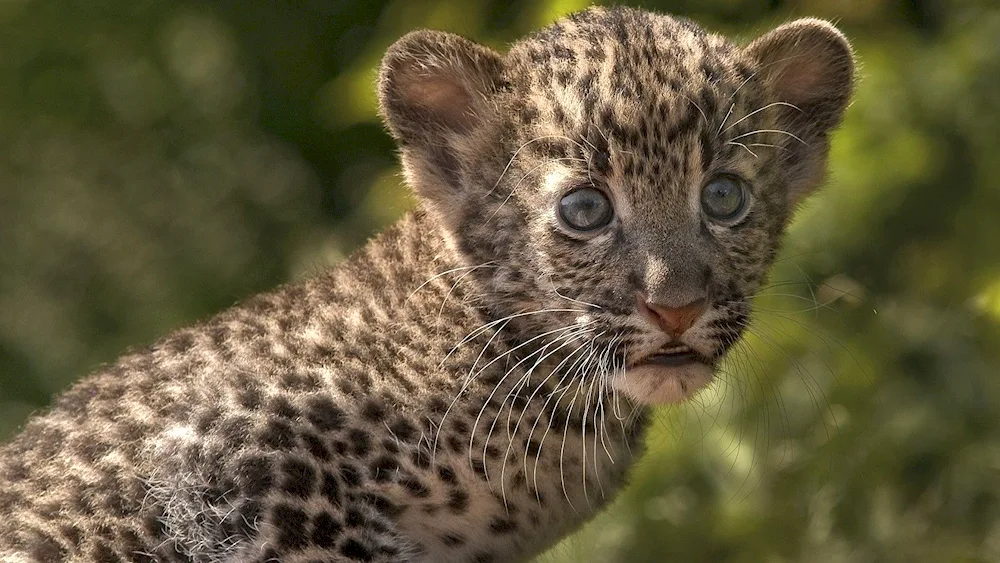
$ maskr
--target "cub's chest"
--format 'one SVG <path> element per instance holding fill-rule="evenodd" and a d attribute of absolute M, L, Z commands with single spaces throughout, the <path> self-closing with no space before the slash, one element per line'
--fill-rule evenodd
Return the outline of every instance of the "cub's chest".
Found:
<path fill-rule="evenodd" d="M 488 553 L 503 560 L 502 554 L 523 556 L 540 552 L 596 513 L 617 493 L 634 458 L 641 453 L 644 424 L 641 413 L 623 412 L 631 407 L 607 404 L 584 409 L 579 402 L 574 410 L 565 403 L 558 408 L 543 400 L 519 401 L 513 383 L 495 386 L 485 382 L 468 386 L 457 399 L 449 396 L 450 408 L 432 424 L 425 419 L 425 431 L 419 443 L 373 461 L 369 473 L 383 494 L 401 509 L 397 521 L 401 533 L 419 544 L 428 561 L 487 560 Z M 636 421 L 625 425 L 625 418 Z"/>

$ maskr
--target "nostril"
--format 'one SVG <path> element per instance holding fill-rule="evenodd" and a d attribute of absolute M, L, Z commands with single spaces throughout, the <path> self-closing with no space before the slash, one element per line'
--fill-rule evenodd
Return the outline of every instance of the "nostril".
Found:
<path fill-rule="evenodd" d="M 656 311 L 649 306 L 645 295 L 638 291 L 636 297 L 637 305 L 637 309 L 641 315 L 654 324 L 659 325 L 661 324 L 662 320 Z"/>
<path fill-rule="evenodd" d="M 640 314 L 656 324 L 665 332 L 676 338 L 688 330 L 706 310 L 707 304 L 703 298 L 679 307 L 673 307 L 649 302 L 643 294 L 637 294 L 638 307 Z"/>

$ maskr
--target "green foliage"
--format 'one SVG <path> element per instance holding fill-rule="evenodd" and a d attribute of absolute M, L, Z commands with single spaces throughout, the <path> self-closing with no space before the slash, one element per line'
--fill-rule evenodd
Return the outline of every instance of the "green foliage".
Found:
<path fill-rule="evenodd" d="M 1000 13 L 989 0 L 917 1 L 678 0 L 643 3 L 745 38 L 796 15 L 834 18 L 854 41 L 862 64 L 858 96 L 834 142 L 831 181 L 799 214 L 771 283 L 758 299 L 758 319 L 746 342 L 728 359 L 721 382 L 690 405 L 660 412 L 645 455 L 629 487 L 607 512 L 544 557 L 544 561 L 728 561 L 735 562 L 1000 561 L 1000 260 L 1000 148 Z M 575 0 L 447 2 L 443 0 L 256 2 L 10 0 L 0 3 L 0 332 L 0 436 L 8 436 L 35 410 L 81 375 L 132 347 L 221 309 L 251 293 L 331 265 L 409 207 L 389 141 L 374 113 L 373 72 L 382 50 L 413 27 L 436 27 L 467 34 L 497 46 L 586 3 Z"/>

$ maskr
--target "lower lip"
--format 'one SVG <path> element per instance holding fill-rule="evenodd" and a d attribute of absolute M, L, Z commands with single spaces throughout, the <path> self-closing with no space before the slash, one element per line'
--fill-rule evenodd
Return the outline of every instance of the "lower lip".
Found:
<path fill-rule="evenodd" d="M 654 354 L 644 359 L 639 365 L 655 365 L 671 367 L 684 365 L 692 363 L 705 363 L 700 361 L 700 357 L 695 352 L 687 352 L 676 354 Z"/>
<path fill-rule="evenodd" d="M 679 404 L 685 401 L 709 384 L 713 379 L 713 367 L 695 353 L 669 355 L 665 354 L 646 357 L 642 363 L 631 367 L 611 381 L 614 386 L 637 403 L 647 405 Z"/>

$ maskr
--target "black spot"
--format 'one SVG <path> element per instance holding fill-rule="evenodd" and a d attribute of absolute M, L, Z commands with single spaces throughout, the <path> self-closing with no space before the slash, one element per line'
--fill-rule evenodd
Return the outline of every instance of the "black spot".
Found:
<path fill-rule="evenodd" d="M 526 477 L 524 472 L 519 470 L 514 476 L 512 480 L 512 484 L 513 484 L 515 488 L 519 488 L 524 485 L 526 485 Z"/>
<path fill-rule="evenodd" d="M 199 432 L 203 434 L 206 433 L 214 427 L 218 422 L 221 416 L 221 409 L 217 406 L 214 405 L 201 411 L 196 418 L 196 426 Z"/>
<path fill-rule="evenodd" d="M 276 527 L 278 532 L 277 543 L 280 548 L 286 549 L 300 549 L 308 545 L 309 539 L 306 532 L 308 517 L 304 511 L 287 504 L 278 504 L 272 511 L 271 524 Z"/>
<path fill-rule="evenodd" d="M 381 443 L 384 450 L 391 454 L 400 454 L 400 448 L 394 440 L 390 438 L 385 438 Z"/>
<path fill-rule="evenodd" d="M 567 117 L 565 112 L 560 106 L 556 106 L 553 111 L 553 115 L 555 120 L 558 125 L 563 126 L 567 125 Z M 560 85 L 566 86 L 566 84 L 562 84 Z"/>
<path fill-rule="evenodd" d="M 385 497 L 374 493 L 367 493 L 363 495 L 363 499 L 380 513 L 390 518 L 395 518 L 402 514 L 406 506 L 396 504 Z"/>
<path fill-rule="evenodd" d="M 250 500 L 245 502 L 239 509 L 240 515 L 240 521 L 245 525 L 253 525 L 253 523 L 257 522 L 263 510 L 259 501 Z"/>
<path fill-rule="evenodd" d="M 517 525 L 515 521 L 509 518 L 494 517 L 490 522 L 489 525 L 490 530 L 498 534 L 507 534 L 516 531 Z"/>
<path fill-rule="evenodd" d="M 165 518 L 161 510 L 148 515 L 143 519 L 143 528 L 147 535 L 155 537 L 160 537 L 164 536 L 166 532 L 165 527 Z"/>
<path fill-rule="evenodd" d="M 260 441 L 262 445 L 273 449 L 284 450 L 290 449 L 295 445 L 294 434 L 291 427 L 287 422 L 280 420 L 270 420 L 263 431 L 260 435 Z"/>
<path fill-rule="evenodd" d="M 446 465 L 442 465 L 437 468 L 438 477 L 445 483 L 454 484 L 458 481 L 454 471 L 450 467 Z"/>
<path fill-rule="evenodd" d="M 340 485 L 335 475 L 324 470 L 320 490 L 320 494 L 330 502 L 333 506 L 339 506 L 341 502 L 341 498 Z"/>
<path fill-rule="evenodd" d="M 79 547 L 83 537 L 81 530 L 76 525 L 68 525 L 61 527 L 60 531 L 63 537 L 74 547 Z"/>
<path fill-rule="evenodd" d="M 311 373 L 307 374 L 302 374 L 291 372 L 284 374 L 281 378 L 281 386 L 286 390 L 299 392 L 308 391 L 315 391 L 322 385 L 316 375 Z"/>
<path fill-rule="evenodd" d="M 464 435 L 468 435 L 470 432 L 470 428 L 467 422 L 463 419 L 457 419 L 452 422 L 452 426 L 457 434 Z M 479 415 L 479 406 L 474 406 L 469 414 L 474 417 Z"/>
<path fill-rule="evenodd" d="M 273 484 L 273 478 L 271 474 L 272 468 L 271 463 L 267 458 L 261 457 L 251 457 L 241 461 L 237 467 L 235 479 L 241 493 L 245 496 L 253 498 L 262 496 L 270 489 Z"/>
<path fill-rule="evenodd" d="M 454 513 L 459 514 L 464 513 L 468 506 L 469 502 L 468 494 L 464 491 L 459 489 L 452 489 L 449 493 L 448 506 Z"/>
<path fill-rule="evenodd" d="M 68 554 L 64 548 L 53 538 L 47 535 L 36 539 L 31 552 L 33 557 L 39 561 L 61 561 L 66 559 Z"/>
<path fill-rule="evenodd" d="M 410 474 L 402 478 L 399 482 L 409 493 L 411 495 L 417 498 L 424 498 L 428 497 L 430 493 L 426 486 L 418 479 Z"/>
<path fill-rule="evenodd" d="M 193 335 L 188 332 L 183 332 L 178 334 L 177 334 L 167 342 L 167 347 L 177 354 L 183 354 L 189 351 L 194 346 L 195 342 Z"/>
<path fill-rule="evenodd" d="M 92 560 L 101 562 L 102 563 L 118 563 L 122 561 L 120 557 L 108 545 L 100 541 L 96 541 L 92 551 L 91 556 Z"/>
<path fill-rule="evenodd" d="M 441 540 L 444 545 L 448 547 L 456 547 L 465 544 L 465 538 L 460 535 L 453 533 L 447 533 L 441 536 Z"/>
<path fill-rule="evenodd" d="M 414 438 L 416 433 L 416 428 L 408 421 L 404 419 L 399 419 L 389 427 L 393 435 L 401 441 L 408 442 Z"/>
<path fill-rule="evenodd" d="M 343 394 L 347 396 L 352 397 L 358 394 L 359 390 L 349 381 L 345 377 L 337 380 L 335 384 L 338 390 L 340 390 Z"/>
<path fill-rule="evenodd" d="M 371 478 L 377 482 L 383 483 L 391 480 L 395 475 L 399 466 L 397 460 L 388 456 L 380 456 L 372 462 L 369 468 Z"/>
<path fill-rule="evenodd" d="M 523 124 L 529 124 L 534 122 L 538 119 L 539 115 L 538 109 L 531 105 L 526 105 L 521 108 L 519 114 L 519 118 Z"/>
<path fill-rule="evenodd" d="M 227 417 L 218 424 L 219 428 L 219 433 L 225 442 L 230 443 L 242 443 L 246 441 L 252 426 L 251 420 L 244 416 Z"/>
<path fill-rule="evenodd" d="M 448 407 L 448 403 L 440 397 L 434 396 L 427 401 L 427 409 L 430 414 L 442 414 L 447 411 Z"/>
<path fill-rule="evenodd" d="M 341 478 L 348 487 L 358 487 L 362 481 L 362 476 L 357 467 L 349 463 L 343 463 L 340 468 Z"/>
<path fill-rule="evenodd" d="M 486 552 L 479 552 L 473 556 L 472 562 L 477 563 L 492 563 L 495 561 L 495 557 L 492 553 Z"/>
<path fill-rule="evenodd" d="M 474 459 L 471 464 L 473 470 L 480 478 L 485 479 L 487 478 L 487 474 L 485 462 L 480 459 Z"/>
<path fill-rule="evenodd" d="M 610 157 L 608 153 L 602 150 L 595 153 L 592 158 L 595 169 L 602 173 L 607 174 L 610 170 Z"/>
<path fill-rule="evenodd" d="M 369 519 L 367 526 L 367 530 L 368 529 L 377 533 L 382 534 L 389 532 L 390 528 L 389 524 L 383 520 L 379 519 Z"/>
<path fill-rule="evenodd" d="M 362 418 L 372 422 L 382 422 L 384 419 L 386 414 L 385 407 L 379 402 L 371 398 L 370 400 L 366 401 L 361 411 Z"/>
<path fill-rule="evenodd" d="M 315 517 L 312 536 L 313 543 L 318 547 L 327 549 L 334 547 L 343 527 L 341 523 L 334 518 L 331 514 L 324 512 Z"/>
<path fill-rule="evenodd" d="M 428 469 L 431 464 L 431 457 L 429 452 L 424 448 L 419 447 L 411 454 L 411 460 L 414 464 L 416 466 L 421 469 Z"/>
<path fill-rule="evenodd" d="M 370 438 L 369 434 L 363 430 L 359 429 L 353 429 L 348 433 L 348 438 L 351 443 L 355 454 L 362 457 L 367 455 L 371 449 Z"/>
<path fill-rule="evenodd" d="M 336 453 L 339 457 L 343 457 L 347 455 L 348 449 L 348 445 L 344 440 L 338 440 L 333 443 L 333 448 Z"/>
<path fill-rule="evenodd" d="M 714 66 L 707 61 L 703 61 L 701 65 L 701 69 L 702 73 L 708 82 L 714 84 L 719 80 L 719 76 L 718 72 Z"/>
<path fill-rule="evenodd" d="M 536 440 L 532 439 L 527 442 L 527 446 L 526 450 L 527 456 L 532 457 L 536 457 L 540 454 L 541 444 Z"/>
<path fill-rule="evenodd" d="M 311 495 L 315 486 L 316 478 L 316 471 L 312 466 L 304 461 L 296 459 L 290 459 L 283 462 L 281 468 L 283 475 L 281 486 L 282 491 L 301 498 L 306 498 Z"/>
<path fill-rule="evenodd" d="M 323 441 L 317 435 L 307 432 L 302 434 L 300 438 L 308 452 L 315 458 L 321 461 L 325 461 L 329 459 L 329 452 Z"/>
<path fill-rule="evenodd" d="M 359 509 L 352 507 L 345 512 L 345 525 L 349 527 L 361 527 L 366 523 L 366 519 Z"/>
<path fill-rule="evenodd" d="M 77 452 L 87 461 L 91 464 L 95 464 L 100 459 L 111 449 L 109 445 L 104 443 L 99 440 L 93 439 L 79 445 Z"/>
<path fill-rule="evenodd" d="M 278 396 L 271 399 L 269 406 L 269 410 L 277 416 L 281 418 L 289 419 L 293 419 L 300 415 L 297 408 L 293 406 L 287 398 L 283 396 Z"/>
<path fill-rule="evenodd" d="M 262 398 L 259 390 L 253 386 L 240 391 L 238 399 L 238 403 L 244 408 L 248 410 L 255 411 L 259 409 Z"/>
<path fill-rule="evenodd" d="M 333 431 L 341 429 L 343 427 L 345 416 L 344 412 L 327 396 L 316 396 L 310 398 L 307 402 L 307 417 L 314 426 L 321 431 Z"/>
<path fill-rule="evenodd" d="M 280 560 L 278 553 L 275 549 L 270 547 L 262 551 L 261 557 L 254 561 L 257 563 L 272 563 Z"/>
<path fill-rule="evenodd" d="M 370 561 L 374 558 L 371 550 L 363 544 L 354 538 L 350 538 L 341 546 L 341 553 L 346 557 L 353 560 L 366 561 Z"/>
<path fill-rule="evenodd" d="M 253 524 L 254 520 L 248 517 L 241 507 L 241 509 L 229 511 L 221 523 L 220 530 L 224 536 L 233 538 L 242 537 L 251 537 L 254 532 Z M 133 552 L 142 550 L 141 543 L 137 545 L 137 549 L 132 549 L 127 551 Z"/>
<path fill-rule="evenodd" d="M 226 327 L 216 325 L 209 330 L 209 334 L 212 341 L 216 348 L 220 348 L 223 347 L 225 342 L 229 336 L 229 331 Z"/>

